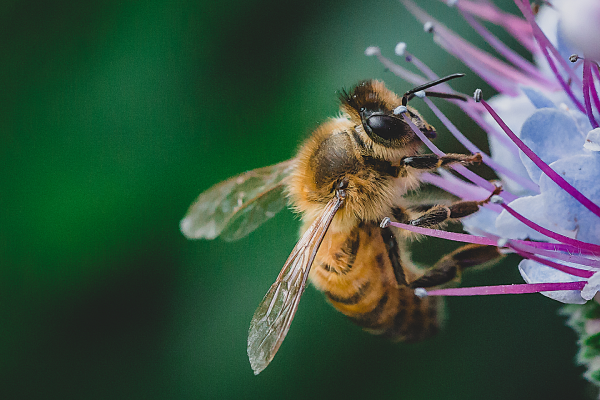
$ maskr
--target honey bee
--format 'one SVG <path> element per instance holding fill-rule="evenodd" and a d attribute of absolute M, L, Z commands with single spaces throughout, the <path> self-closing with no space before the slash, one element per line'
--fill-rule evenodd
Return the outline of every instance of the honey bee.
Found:
<path fill-rule="evenodd" d="M 199 196 L 181 222 L 181 230 L 189 238 L 237 240 L 245 236 L 282 209 L 289 200 L 294 210 L 302 216 L 301 238 L 293 249 L 277 278 L 256 310 L 250 324 L 247 350 L 252 369 L 257 375 L 272 361 L 288 331 L 309 278 L 334 307 L 366 330 L 395 340 L 414 341 L 428 337 L 439 330 L 441 299 L 433 297 L 421 298 L 415 295 L 414 288 L 438 286 L 457 279 L 465 268 L 485 263 L 499 257 L 498 249 L 488 246 L 466 245 L 446 256 L 425 273 L 411 262 L 408 246 L 409 233 L 378 225 L 384 217 L 390 216 L 396 221 L 424 227 L 437 227 L 450 220 L 456 220 L 474 213 L 489 200 L 456 202 L 448 206 L 410 202 L 406 194 L 419 186 L 421 173 L 458 164 L 480 163 L 481 155 L 448 154 L 442 157 L 431 154 L 421 154 L 422 142 L 401 115 L 393 113 L 399 105 L 406 106 L 406 115 L 426 137 L 434 138 L 437 132 L 407 103 L 417 93 L 463 74 L 455 74 L 411 89 L 400 98 L 377 80 L 363 81 L 348 91 L 341 91 L 341 115 L 320 125 L 302 145 L 294 159 L 244 173 L 214 186 Z M 434 92 L 424 92 L 428 96 L 464 99 L 460 96 Z"/>

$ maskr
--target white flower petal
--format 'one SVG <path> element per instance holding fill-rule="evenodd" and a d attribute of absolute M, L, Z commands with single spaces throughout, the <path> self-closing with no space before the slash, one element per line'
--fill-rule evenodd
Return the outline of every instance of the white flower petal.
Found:
<path fill-rule="evenodd" d="M 560 225 L 549 220 L 546 210 L 543 206 L 546 202 L 542 193 L 541 195 L 521 197 L 508 204 L 510 207 L 523 216 L 541 226 L 554 232 L 570 237 L 574 237 L 575 232 L 566 230 Z M 496 223 L 497 232 L 499 232 L 499 236 L 515 239 L 528 239 L 542 241 L 549 241 L 549 238 L 541 233 L 527 226 L 507 212 L 504 209 L 497 218 Z"/>
<path fill-rule="evenodd" d="M 550 179 L 547 175 L 543 174 L 540 180 L 540 186 L 543 197 L 544 219 L 565 229 L 573 230 L 577 232 L 576 238 L 589 243 L 600 244 L 600 217 L 596 216 Z M 564 158 L 549 165 L 552 169 L 563 177 L 589 199 L 596 204 L 600 204 L 600 186 L 599 182 L 600 172 L 600 152 L 592 152 L 585 154 Z"/>
<path fill-rule="evenodd" d="M 600 151 L 600 128 L 596 128 L 596 129 L 591 130 L 587 135 L 585 140 L 584 147 L 585 148 L 592 151 L 596 151 L 596 152 Z"/>
<path fill-rule="evenodd" d="M 581 292 L 581 297 L 587 300 L 591 300 L 596 294 L 600 289 L 600 272 L 596 272 L 592 277 L 588 279 L 588 283 L 584 287 Z"/>

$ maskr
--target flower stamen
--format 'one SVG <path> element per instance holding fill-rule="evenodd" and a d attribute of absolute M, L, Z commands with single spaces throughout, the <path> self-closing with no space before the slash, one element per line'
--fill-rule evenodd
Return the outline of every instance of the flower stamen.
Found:
<path fill-rule="evenodd" d="M 600 206 L 594 203 L 585 196 L 570 184 L 562 177 L 551 168 L 520 139 L 512 131 L 485 100 L 481 100 L 481 104 L 485 107 L 493 118 L 510 138 L 535 164 L 539 168 L 553 181 L 585 207 L 597 216 L 600 216 Z"/>
<path fill-rule="evenodd" d="M 591 125 L 594 129 L 600 127 L 594 116 L 591 103 L 591 92 L 593 87 L 595 105 L 600 112 L 600 101 L 597 94 L 593 78 L 591 71 L 592 66 L 592 62 L 586 59 L 583 64 L 583 91 L 585 107 L 585 110 Z"/>
<path fill-rule="evenodd" d="M 420 297 L 429 296 L 465 296 L 488 295 L 513 294 L 522 294 L 555 291 L 574 290 L 581 291 L 585 286 L 588 281 L 577 281 L 575 282 L 544 283 L 522 284 L 502 285 L 474 287 L 452 288 L 430 290 L 430 291 L 423 289 L 419 291 Z"/>
<path fill-rule="evenodd" d="M 539 186 L 530 180 L 523 177 L 511 170 L 501 165 L 495 161 L 489 156 L 483 152 L 475 145 L 463 134 L 455 126 L 439 109 L 431 100 L 425 97 L 423 99 L 425 102 L 443 124 L 459 142 L 473 154 L 480 153 L 482 156 L 482 161 L 491 168 L 505 175 L 523 187 L 528 189 L 539 194 Z"/>

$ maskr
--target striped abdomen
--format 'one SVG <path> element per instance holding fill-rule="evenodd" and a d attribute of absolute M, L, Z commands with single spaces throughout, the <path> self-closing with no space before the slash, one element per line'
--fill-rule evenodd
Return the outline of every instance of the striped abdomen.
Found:
<path fill-rule="evenodd" d="M 436 333 L 439 327 L 438 314 L 441 302 L 436 297 L 420 298 L 414 295 L 414 290 L 407 286 L 404 274 L 411 274 L 408 279 L 412 281 L 412 272 L 401 263 L 397 244 L 389 229 L 382 229 L 374 225 L 362 224 L 347 234 L 327 234 L 320 248 L 311 271 L 311 280 L 326 296 L 333 306 L 358 325 L 376 334 L 381 334 L 396 340 L 414 341 L 422 339 Z M 398 266 L 395 275 L 393 264 Z"/>

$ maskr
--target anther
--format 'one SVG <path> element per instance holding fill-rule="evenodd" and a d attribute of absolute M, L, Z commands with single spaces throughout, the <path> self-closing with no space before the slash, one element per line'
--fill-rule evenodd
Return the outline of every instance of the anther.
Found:
<path fill-rule="evenodd" d="M 569 56 L 569 61 L 573 63 L 577 62 L 579 60 L 579 56 L 577 54 L 573 54 Z"/>
<path fill-rule="evenodd" d="M 493 195 L 492 197 L 491 195 L 490 202 L 493 204 L 502 204 L 504 203 L 504 199 L 501 196 L 497 195 Z"/>
<path fill-rule="evenodd" d="M 384 217 L 380 224 L 381 229 L 382 228 L 384 228 L 388 227 L 391 220 L 389 217 Z"/>
<path fill-rule="evenodd" d="M 497 246 L 501 248 L 505 248 L 508 243 L 508 239 L 504 238 L 499 238 L 497 242 Z"/>
<path fill-rule="evenodd" d="M 515 252 L 512 248 L 508 247 L 501 247 L 503 248 L 498 248 L 498 252 L 503 255 L 514 254 Z"/>
<path fill-rule="evenodd" d="M 434 30 L 434 25 L 431 21 L 427 21 L 424 25 L 423 27 L 424 31 L 428 33 L 432 33 Z"/>
<path fill-rule="evenodd" d="M 429 296 L 426 290 L 427 289 L 421 288 L 417 288 L 414 290 L 414 294 L 418 297 L 421 298 Z"/>
<path fill-rule="evenodd" d="M 366 56 L 380 55 L 381 53 L 380 48 L 375 46 L 370 46 L 366 48 L 365 53 Z"/>
<path fill-rule="evenodd" d="M 407 107 L 402 105 L 397 107 L 396 107 L 393 112 L 395 115 L 399 115 L 404 113 L 407 112 Z"/>
<path fill-rule="evenodd" d="M 475 101 L 479 103 L 482 99 L 482 90 L 480 89 L 476 89 L 473 97 Z"/>
<path fill-rule="evenodd" d="M 404 56 L 407 46 L 405 42 L 400 42 L 396 45 L 395 50 L 395 54 L 399 56 Z"/>

